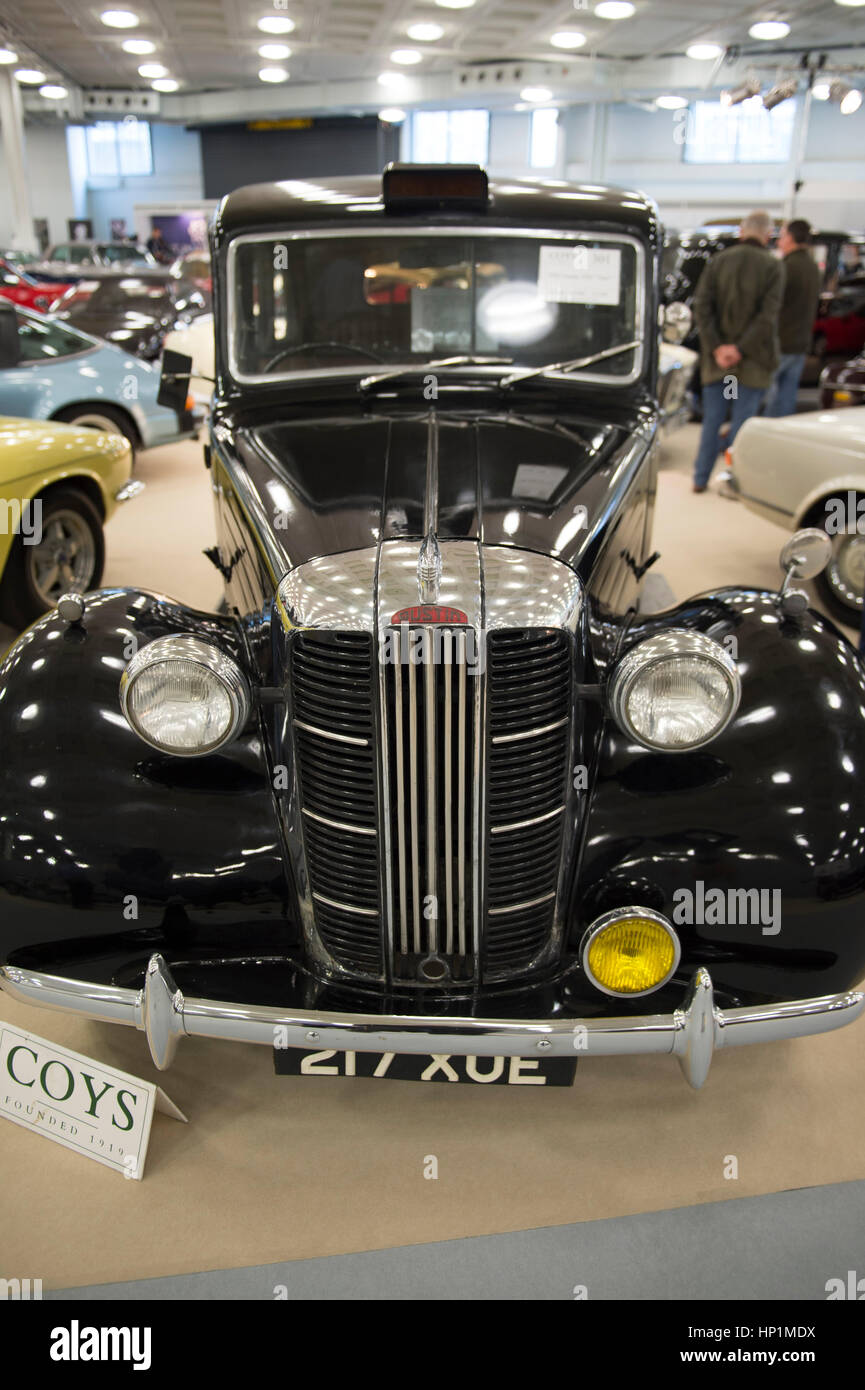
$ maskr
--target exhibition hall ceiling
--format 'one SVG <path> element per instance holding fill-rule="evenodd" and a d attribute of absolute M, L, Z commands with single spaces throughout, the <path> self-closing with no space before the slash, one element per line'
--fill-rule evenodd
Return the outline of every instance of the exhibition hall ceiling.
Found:
<path fill-rule="evenodd" d="M 387 70 L 434 75 L 485 60 L 565 59 L 586 70 L 594 60 L 653 60 L 683 54 L 690 44 L 714 42 L 721 46 L 739 45 L 771 61 L 771 53 L 825 46 L 865 44 L 865 7 L 848 0 L 789 0 L 779 8 L 727 0 L 635 0 L 635 13 L 619 21 L 599 17 L 597 0 L 415 0 L 260 0 L 95 0 L 27 0 L 0 0 L 0 42 L 14 49 L 22 63 L 87 88 L 149 87 L 149 79 L 138 72 L 140 64 L 160 63 L 186 92 L 259 86 L 261 66 L 276 62 L 294 84 L 377 76 Z M 789 36 L 766 44 L 749 37 L 749 28 L 757 21 L 782 18 L 790 25 Z M 109 28 L 100 17 L 114 3 L 138 17 L 136 27 Z M 576 31 L 586 41 L 571 49 L 554 46 L 550 39 L 562 31 Z M 286 34 L 261 32 L 258 20 L 292 20 L 295 28 Z M 129 38 L 153 42 L 153 54 L 130 53 L 122 47 Z M 405 49 L 415 50 L 421 61 L 401 63 L 390 55 Z M 262 44 L 287 45 L 291 54 L 259 54 Z M 410 29 L 419 24 L 439 28 L 426 30 L 413 39 Z"/>

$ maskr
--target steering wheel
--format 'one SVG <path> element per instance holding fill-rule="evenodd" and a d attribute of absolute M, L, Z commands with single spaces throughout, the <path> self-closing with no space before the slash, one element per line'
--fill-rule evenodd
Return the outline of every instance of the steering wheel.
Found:
<path fill-rule="evenodd" d="M 337 341 L 325 340 L 308 342 L 290 346 L 281 350 L 268 361 L 263 369 L 264 374 L 268 373 L 285 358 L 304 352 L 317 352 L 323 350 L 334 350 L 358 353 L 378 363 L 383 364 L 385 359 L 378 354 L 361 346 Z"/>

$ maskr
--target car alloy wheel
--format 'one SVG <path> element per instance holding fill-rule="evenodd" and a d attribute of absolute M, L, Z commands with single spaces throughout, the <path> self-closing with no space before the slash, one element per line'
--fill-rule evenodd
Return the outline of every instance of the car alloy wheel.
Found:
<path fill-rule="evenodd" d="M 854 613 L 861 613 L 865 602 L 862 595 L 865 590 L 865 536 L 845 534 L 834 536 L 832 557 L 825 573 L 829 587 L 839 600 Z"/>
<path fill-rule="evenodd" d="M 47 609 L 53 607 L 60 596 L 70 590 L 84 592 L 91 586 L 97 563 L 96 546 L 92 532 L 84 517 L 70 509 L 63 509 L 52 513 L 47 521 L 39 545 L 25 547 L 31 585 Z"/>

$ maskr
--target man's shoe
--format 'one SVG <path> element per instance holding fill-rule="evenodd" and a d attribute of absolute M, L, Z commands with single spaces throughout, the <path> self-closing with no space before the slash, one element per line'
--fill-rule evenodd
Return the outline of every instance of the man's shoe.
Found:
<path fill-rule="evenodd" d="M 696 483 L 694 483 L 692 489 L 693 493 L 705 493 L 707 489 L 707 485 L 699 485 Z"/>

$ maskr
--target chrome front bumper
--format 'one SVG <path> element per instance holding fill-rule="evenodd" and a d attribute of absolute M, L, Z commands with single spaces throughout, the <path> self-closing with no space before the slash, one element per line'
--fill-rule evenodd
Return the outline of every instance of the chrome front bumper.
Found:
<path fill-rule="evenodd" d="M 145 483 L 139 480 L 131 480 L 118 490 L 115 496 L 115 501 L 119 504 L 132 500 L 141 494 L 145 488 Z"/>
<path fill-rule="evenodd" d="M 831 1031 L 857 1019 L 865 1010 L 865 992 L 855 991 L 796 1001 L 723 1010 L 714 1005 L 712 980 L 707 970 L 698 967 L 680 1009 L 665 1015 L 526 1021 L 350 1014 L 221 1003 L 181 995 L 163 958 L 157 954 L 150 958 L 143 990 L 93 984 L 7 966 L 0 968 L 0 988 L 21 1002 L 136 1027 L 145 1032 L 156 1068 L 167 1069 L 182 1036 L 199 1036 L 284 1047 L 466 1056 L 593 1056 L 655 1053 L 676 1055 L 689 1084 L 698 1089 L 705 1081 L 715 1049 Z"/>

